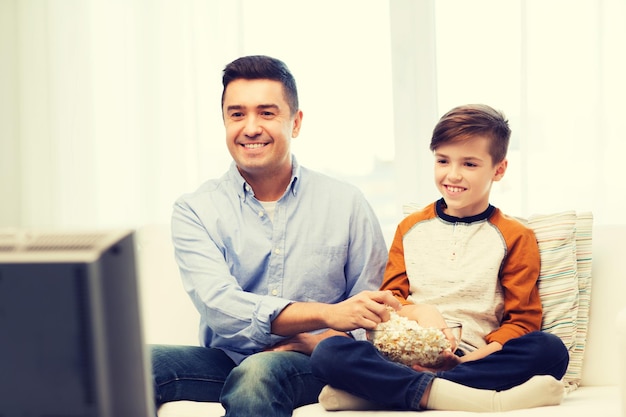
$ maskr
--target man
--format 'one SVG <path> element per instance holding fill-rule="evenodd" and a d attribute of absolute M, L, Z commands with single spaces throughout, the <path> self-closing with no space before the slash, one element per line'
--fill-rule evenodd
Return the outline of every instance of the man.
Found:
<path fill-rule="evenodd" d="M 226 65 L 223 75 L 222 109 L 228 149 L 234 161 L 229 170 L 221 178 L 208 181 L 195 192 L 176 201 L 172 218 L 172 232 L 176 255 L 185 288 L 201 315 L 200 332 L 201 346 L 153 346 L 152 351 L 156 405 L 175 400 L 221 401 L 227 416 L 291 416 L 294 408 L 317 401 L 323 384 L 311 374 L 309 356 L 319 341 L 332 336 L 359 337 L 358 333 L 346 333 L 359 328 L 370 329 L 389 318 L 386 306 L 401 307 L 390 292 L 378 291 L 387 259 L 386 246 L 376 217 L 360 191 L 350 185 L 309 170 L 299 165 L 291 153 L 291 139 L 297 137 L 302 126 L 303 113 L 299 108 L 295 79 L 282 61 L 264 56 L 247 56 Z"/>

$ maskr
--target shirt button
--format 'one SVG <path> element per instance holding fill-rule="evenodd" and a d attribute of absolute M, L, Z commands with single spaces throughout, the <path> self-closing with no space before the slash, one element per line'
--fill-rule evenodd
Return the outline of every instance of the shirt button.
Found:
<path fill-rule="evenodd" d="M 277 249 L 274 249 L 274 253 L 276 254 L 280 254 L 281 252 L 279 248 L 275 248 Z"/>
<path fill-rule="evenodd" d="M 274 297 L 275 296 L 278 294 L 278 291 L 275 289 L 273 289 L 271 293 Z"/>
<path fill-rule="evenodd" d="M 263 217 L 264 216 L 264 212 L 263 211 L 259 211 L 258 215 L 259 217 Z"/>

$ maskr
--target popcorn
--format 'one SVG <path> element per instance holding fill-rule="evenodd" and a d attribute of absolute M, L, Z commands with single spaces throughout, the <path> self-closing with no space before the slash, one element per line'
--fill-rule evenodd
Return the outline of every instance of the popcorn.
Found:
<path fill-rule="evenodd" d="M 399 315 L 394 311 L 390 311 L 390 320 L 378 324 L 376 329 L 367 332 L 367 337 L 377 349 L 391 360 L 410 366 L 415 364 L 427 367 L 436 367 L 443 359 L 441 355 L 444 351 L 451 349 L 451 344 L 441 329 L 435 328 L 426 328 L 421 326 L 415 321 Z"/>

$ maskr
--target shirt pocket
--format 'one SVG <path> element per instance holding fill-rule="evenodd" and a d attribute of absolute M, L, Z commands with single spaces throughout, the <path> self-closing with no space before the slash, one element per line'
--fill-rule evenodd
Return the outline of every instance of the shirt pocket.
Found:
<path fill-rule="evenodd" d="M 338 302 L 344 299 L 347 292 L 347 284 L 345 275 L 345 271 L 348 254 L 348 246 L 344 245 L 336 246 L 312 246 L 308 248 L 300 264 L 302 280 L 299 284 L 301 285 L 303 301 L 312 301 L 330 303 Z"/>

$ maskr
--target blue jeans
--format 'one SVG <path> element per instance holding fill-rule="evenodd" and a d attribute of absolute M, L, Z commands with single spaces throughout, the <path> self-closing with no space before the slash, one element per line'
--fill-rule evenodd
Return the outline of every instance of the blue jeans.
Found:
<path fill-rule="evenodd" d="M 563 378 L 569 362 L 569 353 L 559 337 L 543 332 L 533 332 L 507 342 L 501 350 L 479 360 L 463 363 L 450 370 L 435 373 L 419 372 L 407 366 L 390 361 L 380 354 L 370 342 L 353 340 L 343 337 L 335 337 L 327 339 L 318 344 L 311 357 L 311 363 L 313 374 L 334 387 L 383 405 L 388 409 L 411 410 L 420 410 L 419 403 L 427 387 L 435 377 L 442 378 L 475 388 L 494 390 L 505 390 L 523 383 L 536 375 L 551 375 L 557 379 Z"/>
<path fill-rule="evenodd" d="M 193 346 L 175 346 L 153 345 L 151 351 L 156 406 L 170 401 L 185 400 L 212 402 L 221 402 L 226 411 L 226 417 L 273 416 L 291 416 L 294 408 L 316 402 L 324 383 L 312 375 L 309 356 L 296 352 L 262 352 L 249 356 L 237 366 L 224 352 L 218 349 Z"/>

